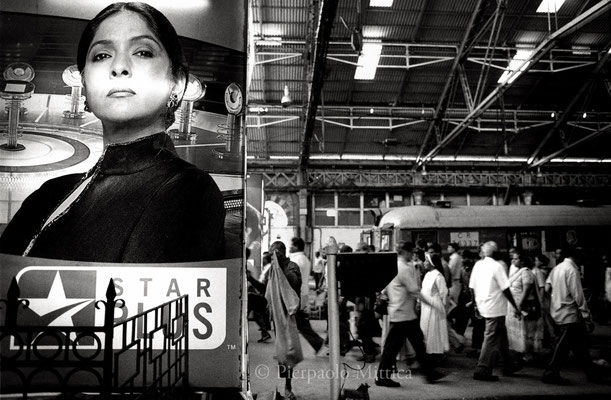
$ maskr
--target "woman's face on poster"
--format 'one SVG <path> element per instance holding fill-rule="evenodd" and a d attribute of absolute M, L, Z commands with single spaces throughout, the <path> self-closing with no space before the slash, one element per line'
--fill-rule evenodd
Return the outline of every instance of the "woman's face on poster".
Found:
<path fill-rule="evenodd" d="M 103 123 L 120 124 L 128 123 L 145 126 L 157 121 L 165 115 L 168 99 L 176 83 L 172 77 L 169 57 L 164 47 L 145 22 L 138 14 L 130 11 L 121 11 L 105 19 L 100 25 L 92 41 L 88 51 L 84 71 L 84 83 L 86 90 L 88 103 L 92 111 Z"/>

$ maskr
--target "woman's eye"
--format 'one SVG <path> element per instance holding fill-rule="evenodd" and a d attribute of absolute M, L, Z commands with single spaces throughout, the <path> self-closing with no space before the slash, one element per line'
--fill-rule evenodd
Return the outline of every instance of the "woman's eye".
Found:
<path fill-rule="evenodd" d="M 101 53 L 94 55 L 94 57 L 92 59 L 93 62 L 97 62 L 110 57 L 110 55 L 106 53 Z"/>
<path fill-rule="evenodd" d="M 142 50 L 138 51 L 134 54 L 140 57 L 147 58 L 151 58 L 153 57 L 153 53 L 151 51 L 145 50 Z"/>

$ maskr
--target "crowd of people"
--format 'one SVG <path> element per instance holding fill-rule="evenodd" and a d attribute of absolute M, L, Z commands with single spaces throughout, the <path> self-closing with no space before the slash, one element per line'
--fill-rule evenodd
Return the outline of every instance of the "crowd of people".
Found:
<path fill-rule="evenodd" d="M 430 384 L 445 377 L 439 369 L 447 359 L 446 355 L 451 350 L 460 354 L 469 345 L 465 356 L 478 359 L 472 379 L 492 382 L 500 380 L 494 373 L 497 351 L 501 356 L 503 376 L 512 376 L 525 365 L 545 366 L 541 381 L 550 384 L 569 384 L 559 371 L 570 351 L 588 381 L 600 381 L 603 369 L 592 361 L 588 347 L 588 336 L 594 327 L 591 307 L 596 309 L 599 322 L 606 322 L 611 302 L 611 270 L 606 255 L 600 259 L 605 283 L 599 291 L 586 280 L 595 274 L 591 271 L 584 274 L 584 252 L 582 248 L 569 247 L 556 250 L 553 263 L 542 252 L 534 255 L 511 247 L 507 254 L 501 254 L 496 243 L 491 241 L 481 245 L 477 254 L 454 243 L 447 245 L 448 261 L 443 258 L 440 244 L 420 241 L 416 243 L 402 242 L 397 245 L 397 274 L 382 292 L 347 298 L 340 296 L 340 354 L 345 355 L 355 344 L 361 348 L 363 355 L 359 360 L 373 364 L 380 353 L 379 346 L 373 339 L 380 330 L 382 317 L 386 324 L 375 382 L 377 386 L 399 387 L 400 383 L 392 379 L 398 355 L 403 350 L 417 362 L 419 370 Z M 295 328 L 320 356 L 324 351 L 326 342 L 312 329 L 308 317 L 310 287 L 308 283 L 312 276 L 316 291 L 325 291 L 325 253 L 315 252 L 314 267 L 304 252 L 304 240 L 293 237 L 286 260 L 300 271 L 300 287 L 293 285 L 300 299 L 300 306 L 294 311 Z M 281 242 L 275 242 L 264 256 L 262 273 L 257 280 L 249 274 L 248 279 L 258 296 L 264 296 L 271 263 L 270 254 L 278 253 L 283 260 L 285 249 Z M 357 341 L 351 338 L 348 306 L 349 301 L 355 305 Z M 255 318 L 262 332 L 261 343 L 271 340 L 268 322 Z M 266 314 L 265 302 L 251 302 L 254 315 Z M 360 242 L 354 252 L 375 252 L 374 247 Z M 286 395 L 291 396 L 290 375 L 284 375 L 287 379 Z M 343 245 L 339 252 L 353 252 L 352 247 Z M 469 344 L 465 334 L 468 326 L 472 327 Z M 378 308 L 382 302 L 388 306 Z"/>

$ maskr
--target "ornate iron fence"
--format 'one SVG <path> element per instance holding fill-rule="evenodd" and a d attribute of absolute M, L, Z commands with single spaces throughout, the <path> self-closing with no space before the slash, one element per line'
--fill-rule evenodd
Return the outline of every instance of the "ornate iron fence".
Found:
<path fill-rule="evenodd" d="M 19 298 L 20 292 L 17 282 L 14 278 L 7 293 L 7 298 L 0 300 L 4 313 L 4 325 L 0 326 L 0 341 L 3 351 L 0 357 L 0 373 L 2 377 L 0 387 L 1 393 L 22 393 L 24 400 L 33 392 L 57 392 L 68 395 L 84 392 L 94 392 L 103 399 L 116 395 L 132 399 L 182 398 L 188 396 L 188 296 L 182 296 L 123 320 L 115 321 L 115 309 L 124 307 L 124 301 L 116 298 L 115 284 L 111 278 L 108 286 L 105 301 L 95 301 L 95 308 L 104 310 L 104 322 L 102 326 L 47 326 L 18 324 L 19 308 L 28 308 L 30 301 Z"/>

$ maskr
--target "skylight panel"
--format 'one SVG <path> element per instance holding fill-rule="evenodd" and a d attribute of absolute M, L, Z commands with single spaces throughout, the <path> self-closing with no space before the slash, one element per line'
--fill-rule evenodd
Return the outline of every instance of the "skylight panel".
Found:
<path fill-rule="evenodd" d="M 370 7 L 385 7 L 387 8 L 392 6 L 394 0 L 370 0 L 370 4 L 369 2 Z"/>
<path fill-rule="evenodd" d="M 505 83 L 512 83 L 522 72 L 526 70 L 530 63 L 530 61 L 528 61 L 534 52 L 534 50 L 530 49 L 518 49 L 516 53 L 510 62 L 506 70 L 501 76 L 497 82 L 502 84 Z M 510 78 L 511 74 L 519 70 L 521 70 L 514 75 Z"/>
<path fill-rule="evenodd" d="M 561 8 L 565 1 L 566 0 L 542 0 L 541 4 L 539 6 L 536 11 L 536 12 L 541 13 L 555 13 Z"/>
<path fill-rule="evenodd" d="M 382 43 L 364 43 L 362 51 L 357 62 L 358 65 L 355 72 L 354 79 L 359 80 L 374 80 L 381 53 L 382 47 Z"/>

